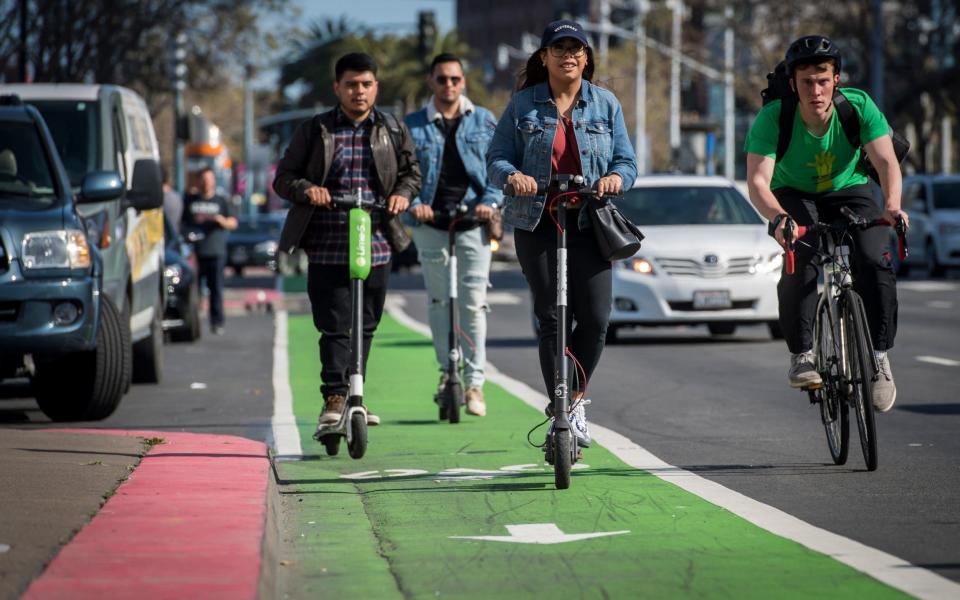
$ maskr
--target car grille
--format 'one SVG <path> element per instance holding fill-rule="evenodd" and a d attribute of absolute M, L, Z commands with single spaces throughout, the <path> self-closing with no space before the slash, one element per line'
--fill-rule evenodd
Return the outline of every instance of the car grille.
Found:
<path fill-rule="evenodd" d="M 719 262 L 712 264 L 708 264 L 685 258 L 658 257 L 654 259 L 659 266 L 666 274 L 677 277 L 716 278 L 732 275 L 746 275 L 751 274 L 751 268 L 756 262 L 756 257 L 740 257 L 732 258 L 724 262 Z"/>
<path fill-rule="evenodd" d="M 756 300 L 734 300 L 729 308 L 707 309 L 695 309 L 692 301 L 669 301 L 668 304 L 673 311 L 684 312 L 701 312 L 713 310 L 749 309 L 753 309 L 756 303 Z"/>
<path fill-rule="evenodd" d="M 11 322 L 16 321 L 21 303 L 14 301 L 5 301 L 0 303 L 0 322 Z"/>

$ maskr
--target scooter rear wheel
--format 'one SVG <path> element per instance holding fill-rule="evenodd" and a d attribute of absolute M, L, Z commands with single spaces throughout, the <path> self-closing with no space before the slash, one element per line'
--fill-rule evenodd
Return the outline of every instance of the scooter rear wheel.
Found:
<path fill-rule="evenodd" d="M 353 414 L 350 421 L 351 433 L 351 439 L 348 443 L 348 452 L 351 458 L 355 459 L 359 459 L 364 456 L 367 446 L 367 431 L 366 416 L 361 410 Z"/>
<path fill-rule="evenodd" d="M 554 461 L 555 483 L 557 489 L 567 489 L 570 485 L 570 476 L 573 462 L 574 450 L 574 444 L 572 432 L 568 430 L 559 430 L 554 433 Z"/>
<path fill-rule="evenodd" d="M 329 456 L 336 456 L 339 452 L 341 435 L 327 435 L 320 438 L 325 448 L 326 452 Z"/>

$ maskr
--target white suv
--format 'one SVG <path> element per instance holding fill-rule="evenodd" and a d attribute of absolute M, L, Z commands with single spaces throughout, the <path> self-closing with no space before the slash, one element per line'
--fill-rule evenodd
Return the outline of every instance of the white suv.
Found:
<path fill-rule="evenodd" d="M 910 215 L 910 227 L 906 233 L 910 254 L 901 266 L 901 273 L 914 266 L 923 266 L 931 277 L 942 277 L 946 267 L 960 267 L 960 174 L 947 175 L 913 175 L 904 178 L 902 206 Z"/>

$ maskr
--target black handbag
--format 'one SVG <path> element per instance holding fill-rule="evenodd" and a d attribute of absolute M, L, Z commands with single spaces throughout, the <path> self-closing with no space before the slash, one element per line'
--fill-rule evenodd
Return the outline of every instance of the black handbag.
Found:
<path fill-rule="evenodd" d="M 608 261 L 621 260 L 634 255 L 641 248 L 641 242 L 645 237 L 636 225 L 628 219 L 611 203 L 602 204 L 592 201 L 589 216 L 600 254 Z"/>

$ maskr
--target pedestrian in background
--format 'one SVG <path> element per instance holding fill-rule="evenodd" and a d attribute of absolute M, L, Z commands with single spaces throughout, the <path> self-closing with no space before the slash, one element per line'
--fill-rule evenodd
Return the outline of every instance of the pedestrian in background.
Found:
<path fill-rule="evenodd" d="M 400 223 L 392 218 L 407 209 L 410 199 L 420 191 L 420 174 L 411 137 L 402 121 L 375 108 L 378 89 L 376 62 L 364 53 L 349 53 L 336 61 L 334 91 L 340 103 L 333 110 L 317 115 L 298 126 L 278 166 L 273 188 L 291 203 L 280 238 L 280 251 L 291 253 L 297 248 L 303 248 L 309 259 L 307 287 L 315 326 L 320 334 L 321 391 L 324 401 L 317 428 L 338 422 L 346 403 L 350 354 L 351 299 L 349 272 L 348 209 L 331 207 L 331 198 L 351 196 L 359 186 L 365 199 L 386 198 L 386 211 L 372 211 L 372 270 L 363 284 L 363 362 L 365 370 L 374 333 L 381 319 L 386 296 L 393 235 Z M 379 425 L 380 419 L 367 408 L 367 425 Z M 401 249 L 395 239 L 394 248 Z"/>
<path fill-rule="evenodd" d="M 183 196 L 172 187 L 168 172 L 165 168 L 161 168 L 162 178 L 163 204 L 163 211 L 164 219 L 170 223 L 175 233 L 179 233 L 183 214 Z"/>
<path fill-rule="evenodd" d="M 209 320 L 212 333 L 216 335 L 224 334 L 225 317 L 223 304 L 224 270 L 226 261 L 228 232 L 237 228 L 238 222 L 231 204 L 226 198 L 216 192 L 216 178 L 212 167 L 205 167 L 196 175 L 198 188 L 196 194 L 189 194 L 185 199 L 183 211 L 183 231 L 196 234 L 195 251 L 201 284 L 205 283 L 209 293 Z"/>
<path fill-rule="evenodd" d="M 437 215 L 448 215 L 462 205 L 481 222 L 494 218 L 502 196 L 500 189 L 488 182 L 485 156 L 497 122 L 489 110 L 474 105 L 464 93 L 465 79 L 462 62 L 456 55 L 445 53 L 435 57 L 430 66 L 426 84 L 433 94 L 423 108 L 404 118 L 415 143 L 423 180 L 420 195 L 412 200 L 409 212 L 416 222 L 412 231 L 428 294 L 428 315 L 436 357 L 442 371 L 447 363 L 449 339 L 449 279 L 448 220 L 437 219 Z M 483 391 L 488 307 L 486 297 L 492 255 L 486 228 L 476 223 L 455 225 L 455 247 L 458 269 L 459 322 L 453 326 L 461 331 L 466 342 L 463 347 L 466 412 L 470 415 L 485 416 L 486 407 Z M 446 385 L 447 372 L 442 372 L 438 392 Z"/>

